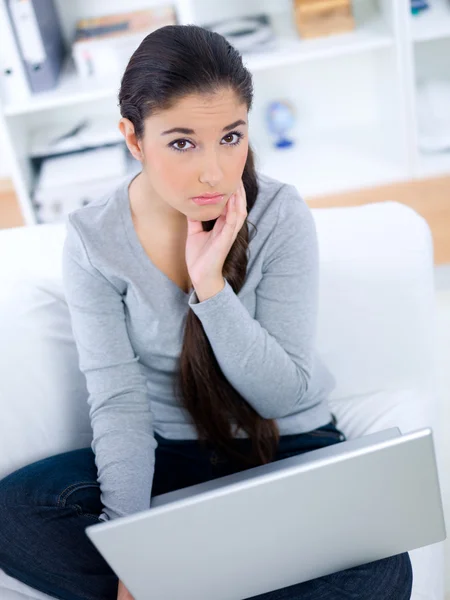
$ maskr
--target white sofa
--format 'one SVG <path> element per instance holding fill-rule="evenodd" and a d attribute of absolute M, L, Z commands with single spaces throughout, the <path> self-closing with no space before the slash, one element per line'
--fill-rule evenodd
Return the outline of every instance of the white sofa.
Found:
<path fill-rule="evenodd" d="M 405 433 L 430 425 L 433 429 L 439 467 L 441 433 L 436 417 L 436 396 L 434 392 L 434 305 L 432 243 L 429 230 L 423 219 L 410 209 L 393 201 L 360 207 L 314 210 L 320 246 L 321 262 L 320 308 L 317 348 L 337 379 L 337 386 L 330 399 L 331 408 L 338 418 L 338 425 L 350 439 L 395 425 Z M 91 438 L 84 378 L 78 370 L 77 357 L 61 283 L 61 251 L 65 233 L 64 225 L 48 225 L 0 231 L 0 443 L 0 478 L 22 466 L 46 456 L 90 445 Z M 444 600 L 443 542 L 411 551 L 414 575 L 413 600 Z M 9 577 L 0 568 L 0 596 L 2 600 L 49 599 L 47 595 L 38 592 Z"/>

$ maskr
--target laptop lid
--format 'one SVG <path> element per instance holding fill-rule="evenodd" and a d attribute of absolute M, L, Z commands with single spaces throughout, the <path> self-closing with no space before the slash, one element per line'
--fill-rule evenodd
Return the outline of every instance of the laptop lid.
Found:
<path fill-rule="evenodd" d="M 86 534 L 137 600 L 152 598 L 167 600 L 182 598 L 200 600 L 240 600 L 437 542 L 446 538 L 445 526 L 431 428 L 401 435 L 397 427 L 365 436 L 153 498 L 151 509 L 119 519 L 86 527 Z"/>

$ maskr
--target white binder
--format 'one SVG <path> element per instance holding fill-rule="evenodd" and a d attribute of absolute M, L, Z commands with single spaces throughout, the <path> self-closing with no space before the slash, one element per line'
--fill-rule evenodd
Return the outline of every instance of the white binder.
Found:
<path fill-rule="evenodd" d="M 58 85 L 66 51 L 59 17 L 54 0 L 5 0 L 6 9 L 11 25 L 11 30 L 17 43 L 18 53 L 21 59 L 26 79 L 31 94 L 35 94 L 54 89 Z"/>
<path fill-rule="evenodd" d="M 23 101 L 24 97 L 30 97 L 30 92 L 25 73 L 23 63 L 20 56 L 5 3 L 1 0 L 0 5 L 0 101 L 3 106 L 11 103 L 16 99 Z"/>

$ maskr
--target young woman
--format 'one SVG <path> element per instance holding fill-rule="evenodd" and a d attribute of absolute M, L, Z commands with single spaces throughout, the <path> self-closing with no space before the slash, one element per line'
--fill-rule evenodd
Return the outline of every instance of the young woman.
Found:
<path fill-rule="evenodd" d="M 193 26 L 166 26 L 147 36 L 132 56 L 124 73 L 119 94 L 121 131 L 131 154 L 143 164 L 140 174 L 128 177 L 113 193 L 70 214 L 63 257 L 64 284 L 81 368 L 87 379 L 93 439 L 91 447 L 49 457 L 14 472 L 0 482 L 0 567 L 12 576 L 37 589 L 64 600 L 124 600 L 132 597 L 83 532 L 88 525 L 148 509 L 153 496 L 345 440 L 326 402 L 334 381 L 314 350 L 318 293 L 318 248 L 312 215 L 294 187 L 255 172 L 248 136 L 248 115 L 252 102 L 252 80 L 238 53 L 222 36 Z M 409 599 L 413 583 L 409 553 L 405 553 L 259 596 L 259 600 Z"/>

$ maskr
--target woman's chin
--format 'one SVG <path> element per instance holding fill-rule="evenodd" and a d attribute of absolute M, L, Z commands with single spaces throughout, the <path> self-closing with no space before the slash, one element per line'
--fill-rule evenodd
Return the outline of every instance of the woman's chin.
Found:
<path fill-rule="evenodd" d="M 208 205 L 198 205 L 195 211 L 192 211 L 193 215 L 192 218 L 202 221 L 209 221 L 218 218 L 224 211 L 225 207 L 220 204 L 212 204 Z"/>

